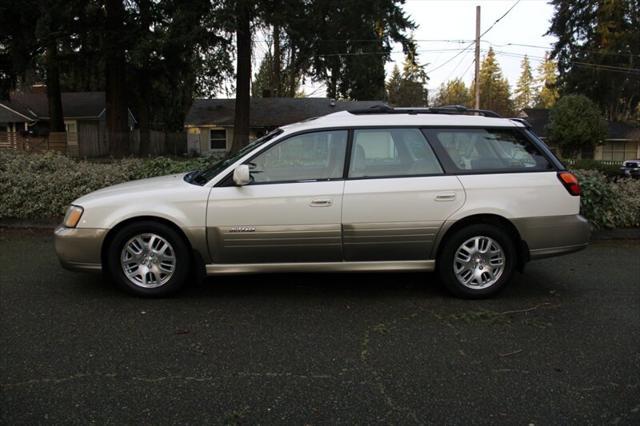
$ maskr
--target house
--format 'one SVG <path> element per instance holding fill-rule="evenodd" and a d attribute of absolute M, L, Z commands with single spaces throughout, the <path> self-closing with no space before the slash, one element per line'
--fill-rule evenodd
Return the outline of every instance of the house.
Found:
<path fill-rule="evenodd" d="M 252 98 L 250 106 L 250 139 L 254 139 L 277 127 L 334 112 L 352 109 L 360 109 L 385 104 L 381 101 L 346 101 L 323 98 L 272 98 Z M 230 149 L 232 143 L 235 112 L 235 99 L 196 99 L 187 114 L 185 121 L 185 127 L 187 134 L 188 151 L 205 154 L 211 152 L 223 152 Z"/>
<path fill-rule="evenodd" d="M 102 156 L 108 154 L 108 141 L 106 135 L 105 92 L 62 92 L 62 103 L 66 133 L 66 141 L 63 135 L 57 134 L 53 144 L 49 132 L 49 114 L 48 101 L 45 88 L 35 90 L 29 93 L 13 93 L 9 100 L 0 100 L 0 148 L 10 148 L 24 150 L 34 150 L 51 149 L 61 151 L 73 156 L 88 157 Z M 135 119 L 129 110 L 129 120 L 131 129 L 135 123 Z"/>
<path fill-rule="evenodd" d="M 594 150 L 584 151 L 578 155 L 580 158 L 607 161 L 621 162 L 625 160 L 640 158 L 640 127 L 626 123 L 614 122 L 607 122 L 608 134 L 603 144 L 597 145 Z M 534 132 L 545 141 L 547 135 L 547 127 L 549 120 L 549 110 L 538 108 L 528 108 L 523 110 L 521 117 L 525 118 L 531 125 Z M 550 146 L 553 149 L 557 147 Z"/>

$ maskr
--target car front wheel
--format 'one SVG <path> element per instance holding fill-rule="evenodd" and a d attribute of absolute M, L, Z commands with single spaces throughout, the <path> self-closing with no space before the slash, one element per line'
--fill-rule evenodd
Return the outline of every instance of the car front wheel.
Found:
<path fill-rule="evenodd" d="M 437 260 L 438 271 L 441 279 L 447 289 L 455 295 L 467 298 L 481 298 L 491 296 L 501 289 L 512 277 L 516 260 L 516 252 L 514 242 L 508 234 L 496 226 L 488 224 L 476 224 L 459 229 L 445 241 L 444 246 Z"/>
<path fill-rule="evenodd" d="M 171 228 L 161 223 L 146 221 L 129 224 L 117 232 L 111 244 L 108 255 L 108 270 L 115 281 L 122 287 L 135 294 L 143 296 L 165 296 L 178 290 L 185 284 L 190 266 L 190 257 L 188 247 L 181 236 Z"/>

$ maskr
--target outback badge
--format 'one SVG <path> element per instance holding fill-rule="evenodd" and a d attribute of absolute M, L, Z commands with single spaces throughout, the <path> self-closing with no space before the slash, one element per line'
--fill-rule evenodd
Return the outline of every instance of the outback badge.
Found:
<path fill-rule="evenodd" d="M 230 228 L 229 232 L 255 232 L 255 227 L 253 226 L 243 226 L 237 225 L 239 226 L 234 226 Z"/>

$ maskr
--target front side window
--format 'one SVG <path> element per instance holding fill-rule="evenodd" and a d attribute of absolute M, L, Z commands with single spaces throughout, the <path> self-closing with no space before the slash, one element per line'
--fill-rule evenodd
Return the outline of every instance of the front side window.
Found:
<path fill-rule="evenodd" d="M 354 178 L 377 177 L 412 176 L 442 174 L 442 169 L 426 139 L 418 129 L 399 129 L 367 129 L 355 130 L 349 172 L 349 177 Z"/>
<path fill-rule="evenodd" d="M 533 144 L 520 133 L 510 129 L 461 129 L 428 129 L 426 132 L 431 142 L 438 145 L 448 158 L 448 164 L 456 171 L 527 171 L 550 170 L 552 166 Z"/>
<path fill-rule="evenodd" d="M 210 129 L 210 150 L 226 150 L 226 130 L 222 129 Z"/>
<path fill-rule="evenodd" d="M 301 134 L 290 138 L 276 144 L 254 158 L 249 163 L 254 183 L 268 183 L 327 180 L 341 178 L 343 173 L 347 141 L 347 130 L 336 130 Z"/>

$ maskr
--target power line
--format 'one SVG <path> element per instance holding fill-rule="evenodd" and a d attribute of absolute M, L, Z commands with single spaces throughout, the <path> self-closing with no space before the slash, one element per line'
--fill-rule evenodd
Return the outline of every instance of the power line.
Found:
<path fill-rule="evenodd" d="M 490 44 L 495 47 L 507 47 L 509 46 L 524 47 L 542 49 L 549 51 L 554 48 L 551 46 L 545 46 L 526 44 L 515 43 L 497 44 L 492 43 L 489 41 L 484 40 L 482 41 Z M 599 55 L 612 55 L 626 57 L 632 56 L 635 57 L 640 57 L 640 54 L 627 53 L 623 52 L 611 52 L 599 50 L 594 50 L 581 50 L 584 52 L 591 53 Z"/>
<path fill-rule="evenodd" d="M 413 39 L 413 41 L 420 42 L 439 42 L 452 43 L 463 44 L 473 40 L 457 39 Z M 383 41 L 380 39 L 320 39 L 316 42 L 378 42 Z M 254 39 L 253 42 L 272 43 L 268 40 L 258 39 Z"/>
<path fill-rule="evenodd" d="M 426 74 L 431 73 L 443 67 L 463 53 L 476 42 L 474 41 L 470 43 L 463 49 L 458 53 L 439 65 L 434 67 L 429 70 L 425 70 Z"/>
<path fill-rule="evenodd" d="M 475 57 L 470 63 L 469 65 L 461 75 L 459 78 L 462 80 L 470 69 L 474 64 L 475 62 Z"/>
<path fill-rule="evenodd" d="M 455 55 L 451 57 L 444 62 L 424 72 L 431 73 L 443 67 L 452 61 L 463 53 L 476 42 L 473 40 L 461 51 Z M 481 37 L 488 33 L 494 26 L 506 16 L 510 13 L 521 0 L 516 0 L 516 2 L 501 16 L 486 30 L 479 36 Z"/>
<path fill-rule="evenodd" d="M 461 57 L 460 61 L 457 64 L 449 74 L 447 78 L 448 81 L 451 77 L 460 66 L 464 60 L 468 57 L 468 55 L 470 52 L 470 50 L 467 50 L 467 53 Z"/>
<path fill-rule="evenodd" d="M 580 61 L 569 61 L 570 64 L 575 65 L 581 67 L 590 68 L 603 71 L 607 71 L 624 73 L 631 74 L 636 74 L 640 73 L 640 68 L 625 67 L 602 64 L 584 62 Z M 522 58 L 526 56 L 535 60 L 542 61 L 546 58 L 521 54 L 513 52 L 507 52 L 494 50 L 494 53 L 509 57 Z"/>
<path fill-rule="evenodd" d="M 390 52 L 382 51 L 372 51 L 366 52 L 336 52 L 324 54 L 318 54 L 317 56 L 325 57 L 340 56 L 353 56 L 376 55 L 380 55 L 401 54 L 405 52 L 401 51 L 388 51 Z M 462 51 L 465 49 L 419 49 L 415 52 L 443 52 L 458 51 Z"/>
<path fill-rule="evenodd" d="M 522 0 L 518 0 L 501 16 L 486 30 L 482 33 L 481 32 L 480 38 L 481 38 L 491 30 L 495 25 L 512 11 L 521 1 Z"/>

